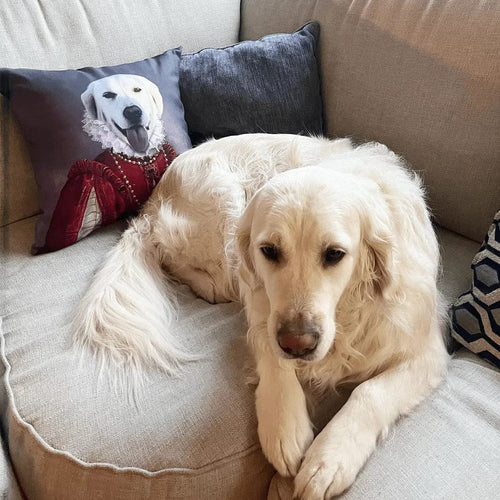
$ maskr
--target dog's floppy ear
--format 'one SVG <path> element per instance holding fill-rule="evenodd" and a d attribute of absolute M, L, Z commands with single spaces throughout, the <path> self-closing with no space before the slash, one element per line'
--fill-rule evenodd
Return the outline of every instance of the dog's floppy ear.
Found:
<path fill-rule="evenodd" d="M 94 96 L 93 90 L 94 86 L 92 81 L 87 88 L 83 94 L 82 92 L 81 99 L 83 104 L 86 112 L 89 117 L 94 120 L 97 119 L 97 108 Z"/>
<path fill-rule="evenodd" d="M 154 107 L 157 114 L 158 118 L 161 118 L 163 111 L 163 99 L 161 94 L 157 85 L 144 77 L 144 82 L 147 87 L 148 92 L 151 96 Z"/>
<path fill-rule="evenodd" d="M 369 241 L 369 250 L 372 254 L 375 282 L 377 291 L 381 293 L 386 298 L 389 296 L 393 282 L 393 255 L 391 237 L 382 237 Z"/>
<path fill-rule="evenodd" d="M 385 207 L 370 206 L 365 210 L 362 216 L 363 221 L 362 226 L 362 247 L 360 250 L 360 260 L 361 282 L 371 290 L 364 289 L 366 293 L 378 293 L 382 294 L 384 298 L 390 298 L 395 280 L 394 260 L 395 245 L 393 232 L 391 229 L 392 225 Z"/>
<path fill-rule="evenodd" d="M 256 202 L 254 197 L 246 208 L 239 221 L 236 237 L 237 246 L 241 261 L 240 270 L 240 276 L 252 289 L 256 282 L 255 269 L 253 256 L 251 250 L 251 231 Z"/>

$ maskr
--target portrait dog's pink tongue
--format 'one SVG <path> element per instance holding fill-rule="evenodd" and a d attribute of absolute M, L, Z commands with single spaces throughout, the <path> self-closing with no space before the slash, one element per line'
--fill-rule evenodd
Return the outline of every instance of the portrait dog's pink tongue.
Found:
<path fill-rule="evenodd" d="M 126 135 L 129 143 L 134 150 L 140 153 L 144 153 L 147 151 L 149 142 L 148 135 L 145 127 L 139 125 L 126 129 Z"/>

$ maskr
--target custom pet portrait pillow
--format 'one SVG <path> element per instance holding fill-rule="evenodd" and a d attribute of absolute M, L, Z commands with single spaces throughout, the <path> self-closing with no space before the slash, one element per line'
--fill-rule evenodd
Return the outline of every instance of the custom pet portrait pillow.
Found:
<path fill-rule="evenodd" d="M 27 142 L 34 168 L 43 213 L 37 224 L 33 253 L 58 250 L 76 242 L 98 228 L 114 221 L 121 216 L 138 211 L 147 199 L 170 163 L 179 154 L 191 147 L 178 88 L 180 49 L 174 49 L 154 58 L 121 66 L 62 71 L 2 70 L 2 93 L 9 98 L 10 105 Z"/>

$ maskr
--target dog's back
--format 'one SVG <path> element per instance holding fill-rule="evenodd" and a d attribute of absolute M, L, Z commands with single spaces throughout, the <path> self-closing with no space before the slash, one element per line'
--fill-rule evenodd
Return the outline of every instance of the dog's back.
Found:
<path fill-rule="evenodd" d="M 137 219 L 132 224 L 95 278 L 75 315 L 74 334 L 77 344 L 93 351 L 105 366 L 119 370 L 121 375 L 131 374 L 135 376 L 147 367 L 153 366 L 173 373 L 181 361 L 190 359 L 170 336 L 168 324 L 173 316 L 173 298 L 175 291 L 164 278 L 163 271 L 187 284 L 201 297 L 211 302 L 238 300 L 239 293 L 236 275 L 239 261 L 235 247 L 235 234 L 238 220 L 253 195 L 272 177 L 285 170 L 320 163 L 335 155 L 353 150 L 349 139 L 332 140 L 283 134 L 251 134 L 209 141 L 179 156 L 170 166 Z M 141 311 L 148 311 L 148 317 L 141 318 Z M 160 307 L 151 308 L 151 304 L 164 304 Z"/>

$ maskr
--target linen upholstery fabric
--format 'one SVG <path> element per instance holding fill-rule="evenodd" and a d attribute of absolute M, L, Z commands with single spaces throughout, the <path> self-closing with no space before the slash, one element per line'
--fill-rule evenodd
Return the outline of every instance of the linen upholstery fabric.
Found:
<path fill-rule="evenodd" d="M 0 498 L 8 498 L 9 486 L 9 469 L 8 460 L 5 451 L 5 446 L 2 440 L 0 438 L 0 447 L 1 445 L 0 454 Z"/>
<path fill-rule="evenodd" d="M 249 41 L 274 32 L 290 32 L 310 20 L 319 20 L 321 27 L 321 42 L 320 46 L 324 111 L 328 135 L 357 137 L 362 140 L 375 140 L 386 144 L 406 159 L 414 169 L 422 173 L 429 191 L 429 201 L 439 225 L 481 242 L 500 203 L 500 142 L 497 137 L 500 126 L 500 53 L 499 0 L 490 0 L 471 4 L 469 0 L 431 0 L 424 2 L 404 2 L 394 0 L 243 0 L 240 39 Z"/>
<path fill-rule="evenodd" d="M 473 352 L 486 359 L 500 368 L 500 210 L 496 215 L 488 233 L 480 249 L 472 261 L 472 285 L 470 289 L 459 297 L 451 309 L 452 331 L 453 338 Z"/>
<path fill-rule="evenodd" d="M 72 349 L 68 328 L 74 306 L 106 252 L 114 245 L 125 224 L 119 223 L 97 231 L 92 237 L 59 252 L 33 257 L 26 251 L 35 219 L 31 218 L 5 227 L 0 234 L 4 250 L 0 264 L 0 305 L 2 348 L 4 414 L 2 420 L 12 463 L 23 493 L 29 498 L 87 499 L 101 496 L 109 498 L 242 498 L 265 498 L 273 470 L 262 455 L 257 439 L 252 388 L 246 385 L 245 318 L 238 304 L 211 305 L 194 297 L 185 286 L 178 287 L 180 307 L 177 335 L 191 350 L 207 354 L 205 359 L 187 367 L 179 380 L 153 373 L 137 401 L 137 409 L 98 376 L 97 368 L 89 358 L 77 364 Z M 466 498 L 452 485 L 467 468 L 468 487 L 488 497 L 498 466 L 493 450 L 498 449 L 498 437 L 487 425 L 498 425 L 498 373 L 461 354 L 452 363 L 452 375 L 430 402 L 423 403 L 416 414 L 402 420 L 368 464 L 346 498 L 365 498 L 374 491 L 382 491 L 383 498 L 427 498 L 432 491 L 456 491 L 456 498 Z M 447 290 L 461 289 L 468 280 L 467 268 L 476 244 L 442 229 L 438 236 L 445 247 L 444 276 Z M 446 270 L 457 247 L 465 247 L 462 269 Z M 472 451 L 460 452 L 469 446 L 476 450 L 479 442 L 491 460 L 468 460 Z M 401 476 L 401 463 L 407 464 L 405 474 Z M 324 415 L 318 428 L 327 421 Z"/>
<path fill-rule="evenodd" d="M 265 132 L 269 133 L 322 134 L 322 105 L 318 62 L 316 57 L 319 35 L 319 24 L 310 23 L 294 33 L 269 35 L 257 41 L 244 42 L 222 49 L 204 49 L 194 54 L 184 55 L 181 60 L 180 75 L 180 88 L 186 119 L 193 142 L 209 137 L 220 137 L 245 133 Z"/>
<path fill-rule="evenodd" d="M 98 366 L 89 358 L 79 363 L 73 352 L 69 326 L 76 302 L 124 227 L 123 222 L 104 228 L 79 243 L 55 253 L 32 256 L 26 251 L 34 218 L 8 225 L 3 231 L 4 250 L 0 264 L 0 309 L 3 352 L 2 363 L 7 372 L 4 378 L 8 405 L 2 424 L 8 433 L 10 456 L 24 494 L 29 498 L 49 499 L 128 498 L 219 498 L 222 491 L 229 498 L 241 498 L 241 492 L 246 491 L 246 498 L 264 498 L 273 470 L 263 456 L 258 443 L 254 410 L 253 389 L 246 384 L 247 372 L 242 368 L 247 359 L 244 316 L 238 304 L 211 305 L 196 297 L 185 287 L 179 286 L 179 321 L 175 323 L 176 334 L 186 347 L 204 356 L 201 361 L 186 366 L 181 376 L 175 379 L 152 371 L 143 390 L 138 392 L 136 406 L 99 376 Z"/>
<path fill-rule="evenodd" d="M 437 228 L 437 235 L 441 256 L 442 268 L 439 276 L 438 287 L 444 297 L 446 304 L 450 305 L 454 303 L 458 295 L 462 293 L 470 284 L 470 278 L 469 273 L 470 263 L 478 250 L 479 245 L 476 241 L 465 238 L 458 234 L 443 228 Z"/>
<path fill-rule="evenodd" d="M 144 203 L 174 157 L 191 147 L 178 87 L 180 49 L 171 49 L 158 56 L 129 64 L 58 71 L 23 69 L 0 69 L 0 91 L 10 100 L 10 106 L 28 144 L 34 168 L 40 203 L 43 213 L 36 228 L 34 251 L 53 251 L 74 243 L 89 233 L 96 227 L 110 223 L 122 215 L 136 211 Z M 91 129 L 94 134 L 104 126 L 109 130 L 112 123 L 117 123 L 127 130 L 127 140 L 117 128 L 106 135 L 106 143 L 101 137 L 90 137 L 88 125 L 92 117 Z M 129 132 L 140 128 L 146 137 L 148 152 L 152 145 L 157 147 L 143 157 L 138 151 L 143 145 L 136 132 Z M 136 109 L 141 114 L 132 121 L 125 118 L 126 110 Z M 91 90 L 94 85 L 109 79 L 97 96 Z M 129 150 L 115 149 L 125 144 Z M 137 120 L 145 123 L 140 127 L 135 126 Z M 125 151 L 126 159 L 117 155 Z M 96 204 L 97 211 L 88 215 Z M 137 145 L 132 140 L 135 136 Z"/>
<path fill-rule="evenodd" d="M 157 55 L 170 48 L 182 45 L 184 52 L 196 51 L 208 46 L 212 47 L 225 46 L 237 42 L 240 16 L 240 2 L 236 0 L 187 0 L 180 2 L 173 0 L 144 0 L 140 2 L 123 2 L 119 0 L 87 0 L 83 1 L 52 0 L 49 5 L 41 0 L 21 0 L 14 2 L 0 2 L 0 67 L 45 69 L 44 70 L 72 69 L 87 66 L 106 66 L 135 61 Z M 0 226 L 31 216 L 39 212 L 35 181 L 24 140 L 8 109 L 8 103 L 0 95 Z"/>

